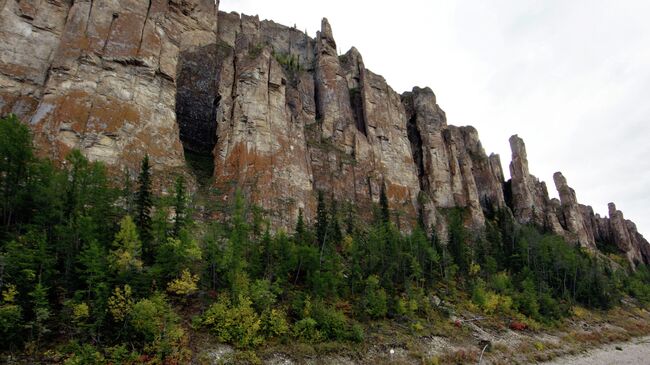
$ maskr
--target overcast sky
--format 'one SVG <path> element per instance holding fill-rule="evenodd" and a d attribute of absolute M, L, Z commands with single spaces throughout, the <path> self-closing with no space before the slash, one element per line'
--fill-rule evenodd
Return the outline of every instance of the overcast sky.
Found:
<path fill-rule="evenodd" d="M 220 10 L 255 15 L 304 30 L 313 38 L 323 16 L 329 18 L 340 52 L 344 52 L 354 45 L 363 56 L 366 67 L 384 76 L 392 87 L 400 93 L 416 86 L 428 86 L 433 89 L 451 124 L 476 126 L 486 151 L 500 154 L 506 176 L 511 155 L 507 138 L 517 133 L 526 143 L 531 173 L 548 183 L 550 196 L 557 197 L 552 178 L 554 171 L 561 171 L 575 190 L 580 203 L 591 205 L 598 214 L 607 215 L 607 202 L 615 202 L 626 218 L 636 221 L 641 233 L 650 236 L 650 107 L 650 1 L 558 0 L 530 1 L 526 0 L 390 1 L 221 0 Z"/>

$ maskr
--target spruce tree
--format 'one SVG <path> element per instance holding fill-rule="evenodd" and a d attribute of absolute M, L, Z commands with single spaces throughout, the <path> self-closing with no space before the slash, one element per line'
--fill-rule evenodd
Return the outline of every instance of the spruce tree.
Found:
<path fill-rule="evenodd" d="M 124 206 L 126 214 L 131 215 L 133 214 L 134 206 L 134 201 L 133 182 L 128 170 L 125 168 L 123 172 L 124 176 L 123 184 L 124 184 L 122 191 L 122 196 L 124 200 Z"/>
<path fill-rule="evenodd" d="M 332 196 L 332 200 L 330 208 L 330 214 L 329 218 L 330 222 L 329 227 L 329 231 L 327 235 L 327 240 L 335 244 L 339 244 L 343 238 L 341 228 L 339 223 L 337 203 Z"/>
<path fill-rule="evenodd" d="M 319 246 L 320 245 L 324 244 L 326 237 L 327 233 L 328 219 L 326 207 L 324 199 L 324 195 L 322 191 L 318 191 L 317 209 L 316 226 L 316 234 Z"/>
<path fill-rule="evenodd" d="M 305 242 L 303 242 L 305 235 L 306 229 L 304 221 L 303 213 L 303 209 L 299 209 L 299 212 L 296 225 L 295 232 L 296 241 L 301 244 Z"/>
<path fill-rule="evenodd" d="M 182 176 L 179 176 L 176 181 L 175 188 L 174 207 L 175 213 L 174 220 L 173 233 L 174 237 L 178 237 L 182 228 L 183 228 L 186 222 L 186 211 L 187 207 L 186 200 L 186 195 L 184 179 Z"/>
<path fill-rule="evenodd" d="M 463 223 L 462 211 L 456 207 L 451 213 L 449 217 L 449 226 L 448 224 L 449 239 L 448 248 L 454 262 L 463 273 L 468 273 L 471 262 L 471 253 L 466 242 L 468 238 Z"/>
<path fill-rule="evenodd" d="M 148 154 L 145 155 L 141 164 L 141 170 L 138 179 L 139 187 L 136 196 L 136 224 L 138 228 L 140 238 L 142 242 L 142 254 L 143 260 L 146 265 L 151 265 L 153 261 L 153 250 L 151 246 L 152 242 L 152 222 L 151 217 L 152 205 L 151 174 Z"/>
<path fill-rule="evenodd" d="M 382 183 L 379 202 L 381 210 L 381 218 L 383 223 L 388 223 L 390 220 L 390 215 L 388 201 L 386 193 L 385 185 L 382 181 Z"/>
<path fill-rule="evenodd" d="M 137 233 L 136 228 L 130 216 L 126 215 L 120 222 L 120 230 L 116 233 L 115 238 L 112 244 L 112 249 L 109 254 L 109 262 L 112 269 L 119 273 L 127 273 L 131 271 L 138 271 L 142 268 L 141 253 L 141 249 L 142 245 Z"/>
<path fill-rule="evenodd" d="M 16 220 L 15 213 L 21 206 L 22 188 L 21 183 L 27 179 L 28 173 L 28 165 L 33 159 L 33 151 L 31 141 L 31 135 L 28 127 L 21 123 L 15 115 L 11 114 L 6 119 L 0 119 L 0 192 L 1 196 L 0 209 L 0 215 L 3 225 L 7 227 Z"/>

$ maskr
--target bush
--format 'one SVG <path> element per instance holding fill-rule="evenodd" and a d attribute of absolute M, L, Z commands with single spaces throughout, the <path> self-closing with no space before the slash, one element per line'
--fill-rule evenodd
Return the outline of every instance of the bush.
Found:
<path fill-rule="evenodd" d="M 417 312 L 419 308 L 418 300 L 415 298 L 410 298 L 406 295 L 402 295 L 395 300 L 395 311 L 398 315 L 409 316 L 414 316 Z"/>
<path fill-rule="evenodd" d="M 293 325 L 293 336 L 300 340 L 308 342 L 317 342 L 321 341 L 323 337 L 321 333 L 317 328 L 317 322 L 313 318 L 307 317 L 300 320 Z"/>
<path fill-rule="evenodd" d="M 346 316 L 341 312 L 333 308 L 327 306 L 322 303 L 319 303 L 313 307 L 312 312 L 313 319 L 317 322 L 319 330 L 324 337 L 331 340 L 345 340 L 348 336 L 349 329 Z"/>
<path fill-rule="evenodd" d="M 261 320 L 261 326 L 262 332 L 266 338 L 275 338 L 283 336 L 289 332 L 289 326 L 287 321 L 285 312 L 281 310 L 275 309 L 268 309 L 262 313 Z"/>
<path fill-rule="evenodd" d="M 108 307 L 109 311 L 114 319 L 118 322 L 124 321 L 127 316 L 130 312 L 133 305 L 132 290 L 130 286 L 127 284 L 122 287 L 124 288 L 117 287 L 114 289 L 113 294 L 108 300 Z"/>
<path fill-rule="evenodd" d="M 181 274 L 180 278 L 175 279 L 167 284 L 167 291 L 178 296 L 188 296 L 194 293 L 198 290 L 197 284 L 199 279 L 197 275 L 191 274 L 189 270 L 185 269 Z"/>
<path fill-rule="evenodd" d="M 134 304 L 129 315 L 129 322 L 135 333 L 144 343 L 144 351 L 152 353 L 163 359 L 172 355 L 173 358 L 185 358 L 183 346 L 185 335 L 184 331 L 179 324 L 180 319 L 166 301 L 163 295 L 156 294 L 150 298 L 143 299 Z"/>
<path fill-rule="evenodd" d="M 379 279 L 377 275 L 372 275 L 367 278 L 366 283 L 364 299 L 362 301 L 363 313 L 371 318 L 382 318 L 386 316 L 387 310 L 387 296 L 385 291 L 379 284 Z"/>
<path fill-rule="evenodd" d="M 350 329 L 349 336 L 349 340 L 355 342 L 361 342 L 364 340 L 365 336 L 363 328 L 357 323 L 353 323 Z"/>
<path fill-rule="evenodd" d="M 255 308 L 260 312 L 265 310 L 271 307 L 277 300 L 275 291 L 278 289 L 276 287 L 275 289 L 267 279 L 257 280 L 250 285 L 249 291 L 252 302 Z"/>
<path fill-rule="evenodd" d="M 247 348 L 259 345 L 265 340 L 261 330 L 262 326 L 262 321 L 251 305 L 251 301 L 246 297 L 240 295 L 238 305 L 233 306 L 228 296 L 222 295 L 216 303 L 209 307 L 207 311 L 203 314 L 201 324 L 206 326 L 216 335 L 217 339 L 223 342 L 231 344 L 239 348 Z M 271 326 L 274 328 L 281 328 L 280 324 Z"/>
<path fill-rule="evenodd" d="M 549 293 L 542 293 L 539 297 L 539 310 L 540 314 L 546 318 L 551 319 L 561 319 L 563 312 L 558 301 L 553 298 Z"/>
<path fill-rule="evenodd" d="M 89 344 L 84 344 L 80 346 L 77 345 L 72 356 L 65 360 L 64 365 L 97 365 L 106 363 L 104 356 L 93 346 Z"/>
<path fill-rule="evenodd" d="M 478 279 L 475 283 L 472 290 L 472 302 L 481 308 L 485 308 L 486 303 L 487 299 L 487 295 L 484 282 L 482 280 Z"/>
<path fill-rule="evenodd" d="M 508 274 L 504 272 L 500 272 L 491 277 L 490 287 L 498 293 L 509 293 L 512 289 L 512 282 Z"/>
<path fill-rule="evenodd" d="M 3 339 L 0 344 L 0 349 L 8 346 L 18 338 L 22 328 L 23 319 L 22 318 L 22 311 L 20 306 L 13 304 L 5 304 L 0 307 L 0 337 Z"/>
<path fill-rule="evenodd" d="M 124 345 L 117 345 L 117 346 L 106 348 L 106 357 L 109 363 L 116 364 L 137 364 L 140 356 L 136 351 L 131 351 Z"/>
<path fill-rule="evenodd" d="M 533 318 L 540 318 L 539 309 L 539 304 L 535 287 L 533 282 L 531 279 L 527 279 L 522 282 L 522 292 L 517 294 L 515 298 L 517 306 L 520 312 L 524 314 Z"/>

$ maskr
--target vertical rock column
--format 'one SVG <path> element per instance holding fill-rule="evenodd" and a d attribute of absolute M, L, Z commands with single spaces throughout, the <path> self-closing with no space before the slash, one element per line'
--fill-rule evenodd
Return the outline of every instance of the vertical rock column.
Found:
<path fill-rule="evenodd" d="M 532 224 L 542 227 L 560 235 L 564 235 L 564 231 L 558 221 L 556 212 L 552 203 L 548 196 L 548 191 L 545 183 L 540 181 L 529 172 L 526 150 L 524 141 L 516 135 L 512 135 L 509 140 L 512 152 L 512 160 L 510 164 L 511 182 L 511 208 L 515 217 L 520 224 Z"/>
<path fill-rule="evenodd" d="M 641 242 L 635 243 L 636 236 L 630 232 L 628 221 L 625 220 L 622 212 L 616 209 L 616 205 L 613 203 L 609 203 L 608 205 L 610 229 L 611 229 L 611 237 L 619 249 L 625 252 L 626 256 L 633 268 L 636 264 L 644 262 L 642 252 Z M 637 228 L 633 227 L 635 233 Z M 648 245 L 647 241 L 643 244 Z"/>
<path fill-rule="evenodd" d="M 561 205 L 561 214 L 563 218 L 561 221 L 564 222 L 564 227 L 571 235 L 570 239 L 578 242 L 581 246 L 586 248 L 595 249 L 595 245 L 593 232 L 587 229 L 587 226 L 583 219 L 583 215 L 580 207 L 577 201 L 576 195 L 574 190 L 568 186 L 566 179 L 560 172 L 556 172 L 553 176 L 555 185 L 560 197 Z"/>
<path fill-rule="evenodd" d="M 437 104 L 435 95 L 431 89 L 415 87 L 411 92 L 405 93 L 402 97 L 407 111 L 413 134 L 418 136 L 421 141 L 421 146 L 415 146 L 416 153 L 421 154 L 420 169 L 420 185 L 427 190 L 436 206 L 440 208 L 449 208 L 457 206 L 455 196 L 461 195 L 462 187 L 457 160 L 450 157 L 448 147 L 443 133 L 447 127 L 446 117 L 444 112 Z"/>
<path fill-rule="evenodd" d="M 306 94 L 313 99 L 313 86 L 308 83 L 313 79 L 298 72 L 290 75 L 274 56 L 271 47 L 263 43 L 262 24 L 257 17 L 241 16 L 234 13 L 228 14 L 221 13 L 219 30 L 220 52 L 224 57 L 219 60 L 218 72 L 219 92 L 222 97 L 217 109 L 218 135 L 215 151 L 215 184 L 223 193 L 223 198 L 227 199 L 238 188 L 242 190 L 251 202 L 265 209 L 273 229 L 284 228 L 288 230 L 293 229 L 299 210 L 303 209 L 308 218 L 312 213 L 314 204 L 312 177 L 307 155 L 304 128 L 309 112 L 304 111 L 314 102 L 301 98 Z M 283 32 L 291 34 L 290 28 L 276 26 L 274 31 L 279 32 L 278 38 L 292 39 L 282 36 Z"/>
<path fill-rule="evenodd" d="M 336 43 L 333 36 L 332 29 L 327 19 L 323 18 L 321 26 L 321 30 L 317 35 L 315 70 L 316 92 L 317 119 L 321 125 L 322 137 L 326 139 L 331 138 L 342 131 L 346 124 L 353 120 L 352 111 L 350 105 L 350 98 L 347 83 L 342 72 L 337 52 Z"/>

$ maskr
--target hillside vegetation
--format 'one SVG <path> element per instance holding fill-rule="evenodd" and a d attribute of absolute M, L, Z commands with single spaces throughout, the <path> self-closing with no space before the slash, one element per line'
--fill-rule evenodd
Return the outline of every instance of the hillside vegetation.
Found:
<path fill-rule="evenodd" d="M 35 156 L 29 130 L 13 116 L 0 120 L 0 343 L 3 361 L 79 364 L 176 364 L 205 361 L 195 343 L 196 338 L 228 344 L 237 349 L 234 362 L 259 362 L 263 349 L 298 345 L 337 344 L 337 349 L 364 342 L 379 325 L 404 327 L 414 337 L 463 331 L 457 312 L 468 311 L 517 331 L 534 331 L 555 326 L 579 310 L 608 310 L 620 305 L 622 299 L 642 308 L 650 302 L 650 270 L 642 264 L 633 271 L 614 248 L 607 256 L 567 244 L 562 238 L 516 223 L 508 211 L 490 212 L 484 231 L 468 231 L 463 224 L 467 211 L 452 208 L 443 212 L 449 222 L 447 243 L 428 227 L 417 226 L 409 233 L 402 233 L 391 221 L 391 213 L 383 190 L 372 222 L 361 222 L 352 204 L 333 200 L 327 192 L 320 192 L 314 225 L 301 216 L 293 232 L 271 232 L 263 210 L 248 203 L 241 192 L 225 203 L 216 190 L 191 197 L 181 176 L 174 186 L 165 187 L 166 195 L 157 195 L 152 188 L 152 164 L 146 156 L 136 177 L 126 174 L 121 181 L 112 181 L 101 163 L 90 162 L 78 151 L 73 150 L 60 166 Z"/>

